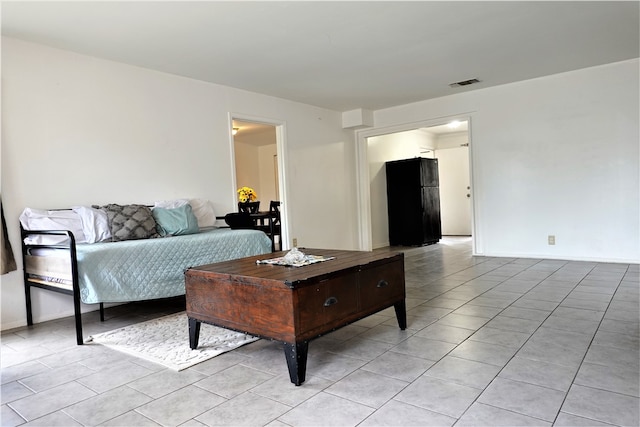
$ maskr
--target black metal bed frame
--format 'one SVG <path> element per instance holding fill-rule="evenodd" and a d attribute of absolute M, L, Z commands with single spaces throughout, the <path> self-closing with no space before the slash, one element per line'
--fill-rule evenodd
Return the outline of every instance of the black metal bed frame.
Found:
<path fill-rule="evenodd" d="M 31 294 L 31 288 L 33 287 L 73 296 L 74 313 L 76 334 L 76 340 L 78 345 L 83 345 L 84 341 L 83 337 L 82 324 L 81 302 L 77 266 L 77 258 L 75 238 L 72 232 L 67 230 L 26 230 L 20 225 L 22 249 L 23 270 L 24 280 L 27 322 L 29 326 L 33 325 L 33 320 Z M 27 271 L 26 264 L 26 257 L 30 248 L 44 248 L 65 249 L 69 251 L 69 260 L 71 264 L 72 280 L 72 289 L 67 289 L 53 284 L 51 285 L 34 281 Z M 50 245 L 26 244 L 25 238 L 33 235 L 60 235 L 68 237 L 70 244 Z M 100 307 L 100 320 L 104 322 L 104 303 L 99 303 Z"/>

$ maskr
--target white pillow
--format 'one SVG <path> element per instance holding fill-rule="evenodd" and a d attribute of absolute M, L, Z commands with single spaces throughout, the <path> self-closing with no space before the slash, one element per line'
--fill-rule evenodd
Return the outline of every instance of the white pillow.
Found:
<path fill-rule="evenodd" d="M 192 208 L 192 210 L 198 221 L 199 228 L 211 227 L 215 226 L 216 221 L 216 217 L 212 203 L 208 200 L 204 199 L 190 199 L 189 202 Z"/>
<path fill-rule="evenodd" d="M 20 221 L 24 230 L 68 230 L 73 233 L 76 243 L 86 243 L 86 238 L 83 231 L 82 221 L 79 215 L 75 212 L 71 210 L 50 211 L 37 209 L 25 208 L 20 217 Z M 58 244 L 66 242 L 68 239 L 64 236 L 49 235 L 51 236 L 40 235 L 25 239 L 28 244 Z"/>
<path fill-rule="evenodd" d="M 100 209 L 82 206 L 76 206 L 71 209 L 80 216 L 82 223 L 83 230 L 87 243 L 93 243 L 111 240 L 112 235 L 109 227 L 108 218 L 106 212 Z"/>
<path fill-rule="evenodd" d="M 189 204 L 189 201 L 186 199 L 174 199 L 176 200 L 158 201 L 155 202 L 153 207 L 156 208 L 156 207 L 168 209 L 174 209 L 180 207 L 184 205 Z"/>

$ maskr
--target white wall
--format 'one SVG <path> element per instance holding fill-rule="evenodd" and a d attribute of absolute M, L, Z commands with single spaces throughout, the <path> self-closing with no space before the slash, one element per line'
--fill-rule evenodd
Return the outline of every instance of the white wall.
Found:
<path fill-rule="evenodd" d="M 297 237 L 301 245 L 355 249 L 357 237 L 353 221 L 356 215 L 353 132 L 341 129 L 341 113 L 302 104 L 77 54 L 8 38 L 2 38 L 2 201 L 9 227 L 10 240 L 19 257 L 18 216 L 25 207 L 58 208 L 79 205 L 113 203 L 146 203 L 178 197 L 200 197 L 212 200 L 219 214 L 236 210 L 236 189 L 231 181 L 231 159 L 230 114 L 267 118 L 283 123 L 288 149 L 286 161 L 289 226 L 293 237 Z M 1 276 L 2 330 L 25 324 L 24 294 L 21 274 L 22 262 L 18 259 L 19 271 Z M 34 320 L 40 321 L 72 314 L 70 297 L 34 290 Z"/>
<path fill-rule="evenodd" d="M 258 150 L 260 181 L 261 192 L 260 199 L 262 201 L 261 210 L 268 210 L 270 200 L 279 200 L 277 188 L 276 168 L 274 156 L 277 154 L 277 146 L 273 143 L 272 145 L 260 146 Z"/>
<path fill-rule="evenodd" d="M 495 256 L 515 256 L 634 262 L 640 261 L 639 106 L 639 63 L 636 59 L 446 97 L 377 111 L 375 115 L 376 127 L 381 130 L 426 120 L 463 115 L 471 117 L 471 144 L 476 228 L 474 232 L 478 253 Z M 556 235 L 556 246 L 547 245 L 547 235 Z"/>
<path fill-rule="evenodd" d="M 274 162 L 274 157 L 277 152 L 277 145 L 273 144 L 261 146 L 235 141 L 235 148 L 236 178 L 237 187 L 246 186 L 253 188 L 257 193 L 260 203 L 260 210 L 268 210 L 270 200 L 277 200 L 276 181 Z"/>
<path fill-rule="evenodd" d="M 239 188 L 245 186 L 253 188 L 259 197 L 259 199 L 262 195 L 262 192 L 260 176 L 260 166 L 259 151 L 257 146 L 255 146 L 237 141 L 234 143 L 235 151 L 235 159 L 236 187 Z"/>
<path fill-rule="evenodd" d="M 458 148 L 464 144 L 468 144 L 469 142 L 468 131 L 462 131 L 460 132 L 455 132 L 447 134 L 442 134 L 437 136 L 436 141 L 436 149 L 438 150 L 452 148 Z"/>

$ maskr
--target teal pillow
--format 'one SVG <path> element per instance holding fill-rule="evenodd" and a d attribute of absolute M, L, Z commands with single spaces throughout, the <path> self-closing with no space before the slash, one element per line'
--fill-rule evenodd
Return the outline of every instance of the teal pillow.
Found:
<path fill-rule="evenodd" d="M 153 216 L 156 220 L 158 233 L 162 236 L 169 236 L 184 235 L 198 233 L 199 229 L 197 219 L 193 213 L 191 206 L 186 204 L 177 208 L 154 208 L 152 211 Z"/>

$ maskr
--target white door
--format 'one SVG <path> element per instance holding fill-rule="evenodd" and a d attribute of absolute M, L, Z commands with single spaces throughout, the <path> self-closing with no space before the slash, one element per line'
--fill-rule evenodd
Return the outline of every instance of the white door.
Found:
<path fill-rule="evenodd" d="M 471 236 L 471 196 L 469 169 L 469 154 L 468 147 L 454 147 L 456 148 L 440 149 L 435 152 L 438 159 L 442 233 L 443 235 L 460 236 Z"/>

